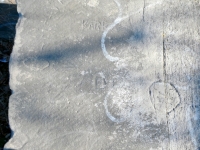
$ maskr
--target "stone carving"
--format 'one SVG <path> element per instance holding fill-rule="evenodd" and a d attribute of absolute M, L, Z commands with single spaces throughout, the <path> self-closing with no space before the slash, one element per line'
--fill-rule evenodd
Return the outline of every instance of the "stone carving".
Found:
<path fill-rule="evenodd" d="M 28 10 L 26 1 L 20 3 L 19 8 L 24 15 L 18 25 L 15 45 L 11 59 L 11 86 L 13 93 L 10 99 L 9 109 L 10 126 L 14 133 L 12 139 L 6 144 L 5 149 L 34 149 L 35 145 L 39 149 L 61 149 L 120 150 L 124 149 L 129 150 L 172 150 L 199 149 L 199 133 L 198 128 L 199 116 L 195 116 L 199 111 L 199 69 L 199 58 L 196 52 L 199 50 L 197 34 L 192 37 L 194 30 L 198 32 L 197 27 L 190 27 L 198 17 L 197 12 L 189 1 L 185 3 L 177 0 L 173 1 L 138 1 L 114 0 L 109 1 L 91 0 L 58 1 L 48 0 L 44 6 L 42 1 L 37 1 Z M 172 34 L 176 37 L 168 42 L 176 40 L 169 48 L 165 47 L 167 36 Z M 51 29 L 51 32 L 34 32 L 44 28 L 44 20 L 46 29 Z M 20 143 L 22 131 L 28 137 L 24 142 Z M 189 35 L 191 39 L 196 38 L 193 44 L 187 41 Z M 178 45 L 188 44 L 190 49 Z M 168 21 L 173 28 L 165 26 Z M 177 18 L 181 15 L 181 19 L 175 18 L 174 13 Z M 195 53 L 190 56 L 191 50 Z M 49 19 L 49 15 L 54 19 Z M 190 29 L 191 34 L 187 34 Z M 191 17 L 187 16 L 189 12 Z M 166 50 L 164 55 L 164 46 Z"/>
<path fill-rule="evenodd" d="M 85 29 L 90 30 L 95 30 L 100 31 L 105 29 L 106 27 L 106 23 L 103 21 L 94 21 L 86 20 L 82 20 L 82 30 L 87 30 Z"/>
<path fill-rule="evenodd" d="M 106 84 L 106 82 L 105 78 L 104 78 L 97 76 L 95 80 L 95 83 L 96 89 L 101 89 L 105 88 Z"/>
<path fill-rule="evenodd" d="M 164 83 L 164 82 L 160 80 L 158 81 L 153 83 L 149 88 L 149 93 L 151 101 L 156 113 L 157 117 L 157 119 L 158 123 L 162 123 L 160 122 L 166 120 L 166 115 L 167 115 L 176 109 L 179 105 L 181 101 L 181 99 L 178 91 L 174 86 L 173 84 L 169 83 Z"/>
<path fill-rule="evenodd" d="M 126 119 L 130 117 L 134 105 L 134 101 L 138 99 L 135 99 L 134 94 L 138 93 L 137 92 L 137 89 L 133 88 L 128 82 L 129 81 L 123 81 L 123 82 L 116 84 L 107 94 L 104 101 L 104 105 L 108 118 L 114 122 L 118 123 L 126 121 Z"/>
<path fill-rule="evenodd" d="M 148 120 L 142 121 L 138 115 L 143 115 L 145 114 L 139 106 L 137 101 L 144 101 L 145 98 L 137 91 L 142 91 L 141 85 L 135 85 L 126 79 L 127 78 L 122 76 L 118 78 L 124 78 L 119 82 L 118 82 L 112 87 L 110 89 L 106 95 L 104 101 L 104 106 L 107 117 L 113 122 L 118 123 L 128 122 L 132 125 L 137 126 L 134 120 L 139 120 L 140 123 L 148 124 Z M 159 80 L 151 84 L 149 88 L 149 93 L 150 96 L 148 100 L 152 103 L 155 112 L 156 122 L 155 124 L 159 125 L 163 124 L 167 126 L 166 127 L 167 133 L 165 138 L 166 144 L 165 142 L 161 142 L 162 144 L 165 143 L 163 147 L 167 147 L 170 146 L 172 141 L 170 139 L 171 129 L 174 129 L 174 120 L 170 117 L 170 113 L 174 111 L 180 105 L 181 101 L 180 95 L 178 91 L 172 83 L 167 83 L 166 66 L 166 52 L 163 48 L 163 67 L 164 81 Z M 121 5 L 118 0 L 114 0 L 118 7 L 119 11 L 118 16 L 112 24 L 107 27 L 103 33 L 101 40 L 101 45 L 102 51 L 105 57 L 111 62 L 113 62 L 118 69 L 124 69 L 129 75 L 129 80 L 135 80 L 135 76 L 133 74 L 133 70 L 136 72 L 143 70 L 142 57 L 143 59 L 144 55 L 136 49 L 132 47 L 134 47 L 134 36 L 130 37 L 127 41 L 129 43 L 129 47 L 125 50 L 128 54 L 122 50 L 121 54 L 125 55 L 125 57 L 121 57 L 111 56 L 107 51 L 105 44 L 105 40 L 108 33 L 118 24 L 122 21 L 129 17 L 129 16 L 122 17 L 122 10 Z M 129 56 L 135 53 L 132 51 L 137 51 L 137 56 Z M 144 91 L 142 92 L 147 93 L 148 91 Z M 136 63 L 131 63 L 134 61 Z M 116 49 L 115 47 L 112 49 Z M 133 65 L 138 64 L 135 66 Z M 133 60 L 136 59 L 136 61 Z"/>
<path fill-rule="evenodd" d="M 126 83 L 123 83 L 123 86 L 118 84 L 112 89 L 109 91 L 105 98 L 104 104 L 106 111 L 107 116 L 113 121 L 116 122 L 122 122 L 126 120 L 125 118 L 128 117 L 131 111 L 132 101 L 131 97 L 129 97 L 132 92 L 130 91 L 131 87 L 126 87 Z M 176 88 L 169 83 L 165 83 L 160 81 L 154 83 L 150 86 L 149 91 L 152 103 L 153 103 L 155 110 L 159 110 L 159 109 L 163 110 L 163 107 L 167 107 L 166 113 L 170 113 L 173 109 L 175 109 L 178 104 L 180 101 L 180 97 Z M 114 0 L 117 5 L 119 9 L 119 14 L 117 18 L 115 20 L 103 33 L 101 41 L 101 47 L 104 55 L 109 61 L 114 62 L 117 67 L 119 67 L 123 68 L 123 65 L 120 65 L 121 62 L 126 63 L 126 60 L 124 60 L 118 57 L 114 57 L 109 54 L 106 49 L 105 43 L 105 39 L 107 34 L 111 30 L 118 24 L 122 21 L 127 18 L 127 16 L 123 17 L 122 16 L 122 12 L 120 3 L 116 0 Z M 112 115 L 112 114 L 109 110 L 108 105 L 111 100 L 113 105 L 112 107 L 117 115 L 118 119 Z M 163 101 L 165 101 L 165 96 L 166 94 L 170 94 L 169 100 L 167 100 L 166 105 L 167 106 L 163 105 Z M 158 91 L 159 87 L 163 89 L 163 91 Z M 142 68 L 142 63 L 140 63 L 140 68 Z M 129 41 L 130 44 L 130 38 L 128 41 Z M 133 78 L 135 77 L 130 77 Z"/>

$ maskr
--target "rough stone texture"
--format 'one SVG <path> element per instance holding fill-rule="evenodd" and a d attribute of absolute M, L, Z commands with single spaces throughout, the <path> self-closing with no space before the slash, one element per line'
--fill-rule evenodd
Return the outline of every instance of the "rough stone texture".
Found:
<path fill-rule="evenodd" d="M 17 33 L 10 65 L 10 85 L 13 93 L 10 99 L 9 113 L 10 125 L 14 135 L 6 145 L 4 149 L 37 150 L 147 150 L 199 150 L 200 146 L 199 111 L 200 107 L 199 102 L 200 84 L 199 75 L 199 59 L 200 49 L 199 38 L 200 8 L 199 0 L 120 0 L 56 0 L 36 1 L 18 0 L 18 11 L 22 14 L 17 26 Z"/>

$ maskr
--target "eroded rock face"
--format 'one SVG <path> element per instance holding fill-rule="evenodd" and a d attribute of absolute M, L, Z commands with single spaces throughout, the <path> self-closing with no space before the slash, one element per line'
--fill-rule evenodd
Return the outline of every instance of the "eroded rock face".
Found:
<path fill-rule="evenodd" d="M 198 14 L 199 2 L 190 0 L 180 1 L 153 1 L 97 0 L 81 1 L 77 0 L 69 1 L 60 0 L 56 1 L 51 0 L 45 1 L 32 1 L 18 0 L 18 10 L 22 15 L 18 23 L 16 37 L 10 65 L 11 78 L 10 83 L 13 93 L 10 99 L 9 114 L 10 124 L 14 134 L 10 141 L 4 147 L 8 149 L 19 149 L 23 150 L 32 149 L 47 150 L 51 149 L 62 150 L 124 150 L 195 150 L 199 148 L 200 133 L 199 124 L 199 67 L 199 32 L 198 28 L 199 22 Z"/>

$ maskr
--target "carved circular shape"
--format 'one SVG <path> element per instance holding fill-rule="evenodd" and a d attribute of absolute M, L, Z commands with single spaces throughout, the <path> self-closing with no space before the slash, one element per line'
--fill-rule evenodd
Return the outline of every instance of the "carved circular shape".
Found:
<path fill-rule="evenodd" d="M 133 96 L 132 98 L 133 91 L 129 88 L 126 86 L 122 86 L 120 87 L 118 86 L 111 89 L 106 96 L 104 101 L 104 105 L 108 118 L 114 122 L 116 122 L 118 123 L 126 121 L 126 119 L 130 117 L 133 107 Z"/>
<path fill-rule="evenodd" d="M 155 110 L 161 112 L 169 113 L 175 109 L 177 108 L 181 101 L 180 96 L 178 91 L 173 84 L 169 83 L 165 83 L 161 81 L 156 81 L 158 82 L 154 82 L 149 88 L 149 92 L 152 104 L 153 104 Z"/>

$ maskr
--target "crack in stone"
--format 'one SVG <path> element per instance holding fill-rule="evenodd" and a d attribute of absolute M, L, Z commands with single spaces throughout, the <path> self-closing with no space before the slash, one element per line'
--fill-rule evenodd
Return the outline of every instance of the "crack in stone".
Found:
<path fill-rule="evenodd" d="M 143 13 L 143 21 L 145 21 L 144 18 L 145 12 L 145 8 L 146 4 L 145 0 L 144 0 Z"/>
<path fill-rule="evenodd" d="M 167 89 L 166 82 L 167 84 L 166 71 L 166 53 L 165 44 L 164 37 L 165 39 L 164 28 L 164 12 L 163 15 L 163 35 L 162 39 L 163 49 L 163 72 L 164 82 L 164 86 L 165 90 L 164 88 L 165 92 L 165 100 L 168 100 L 167 95 Z M 167 112 L 168 108 L 168 101 L 164 102 L 166 103 L 166 120 L 168 131 L 168 142 L 169 150 L 170 150 L 170 136 L 169 121 L 169 117 Z"/>

